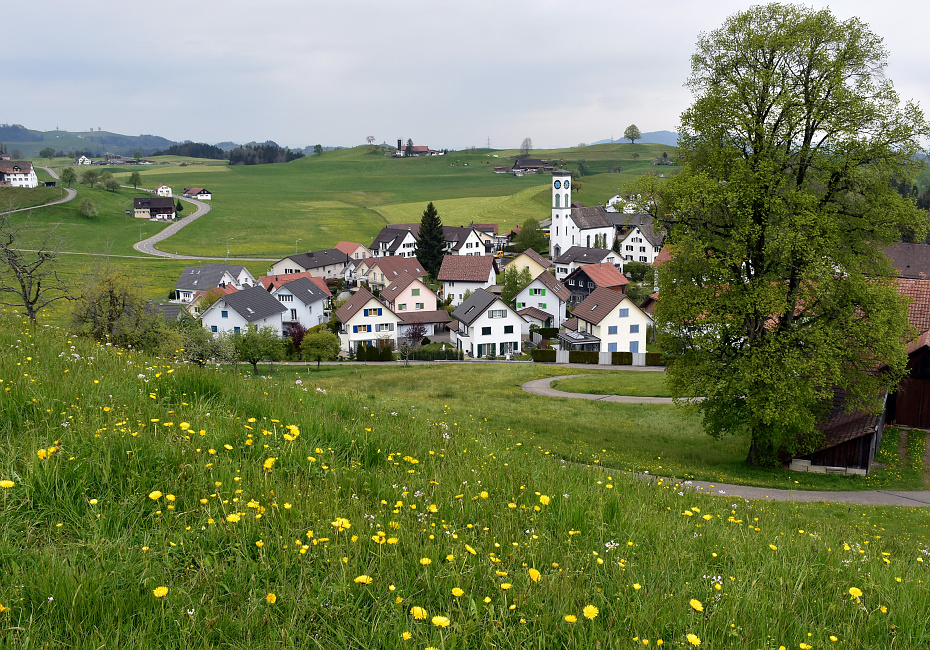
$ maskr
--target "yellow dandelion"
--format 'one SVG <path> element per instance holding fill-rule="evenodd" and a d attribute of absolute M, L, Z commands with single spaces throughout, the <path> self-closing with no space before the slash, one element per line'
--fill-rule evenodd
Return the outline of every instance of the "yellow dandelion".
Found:
<path fill-rule="evenodd" d="M 425 566 L 431 564 L 431 559 L 426 557 L 420 559 L 420 564 Z"/>
<path fill-rule="evenodd" d="M 444 616 L 437 615 L 431 619 L 433 624 L 438 627 L 443 628 L 448 627 L 450 623 L 450 619 Z"/>
<path fill-rule="evenodd" d="M 266 596 L 266 603 L 271 604 L 272 604 L 276 603 L 277 597 L 275 593 L 269 592 Z"/>
<path fill-rule="evenodd" d="M 411 615 L 417 620 L 425 620 L 428 616 L 427 610 L 421 607 L 417 606 L 413 606 L 410 611 Z"/>
<path fill-rule="evenodd" d="M 539 582 L 541 578 L 541 573 L 533 567 L 528 570 L 529 577 L 535 582 Z"/>
<path fill-rule="evenodd" d="M 500 586 L 502 590 L 509 590 L 512 586 L 512 584 L 510 583 L 502 583 Z"/>
<path fill-rule="evenodd" d="M 465 592 L 461 588 L 457 587 L 456 587 L 451 590 L 452 595 L 457 598 L 462 596 Z"/>
<path fill-rule="evenodd" d="M 701 641 L 699 637 L 692 633 L 688 633 L 686 636 L 687 641 L 693 646 L 697 646 L 701 645 Z"/>
<path fill-rule="evenodd" d="M 156 500 L 162 497 L 162 492 L 161 492 L 157 490 L 153 491 L 148 495 L 150 499 L 155 500 Z"/>
<path fill-rule="evenodd" d="M 851 597 L 855 598 L 859 598 L 861 597 L 863 593 L 859 588 L 855 587 L 851 587 L 848 591 Z"/>
<path fill-rule="evenodd" d="M 412 638 L 412 634 L 408 631 L 404 631 L 401 635 L 401 638 L 406 641 Z"/>
<path fill-rule="evenodd" d="M 482 499 L 486 499 L 490 496 L 489 495 L 487 491 L 483 491 L 479 494 Z"/>
<path fill-rule="evenodd" d="M 264 542 L 261 540 L 259 540 L 255 542 L 255 544 L 258 548 L 262 548 L 264 546 Z"/>
<path fill-rule="evenodd" d="M 233 513 L 234 514 L 227 515 L 226 520 L 227 522 L 232 523 L 236 523 L 240 521 L 240 515 Z"/>
<path fill-rule="evenodd" d="M 474 548 L 467 544 L 465 544 L 465 547 L 466 551 L 473 555 L 476 555 L 476 552 Z"/>
<path fill-rule="evenodd" d="M 637 583 L 634 583 L 633 585 L 633 589 L 638 591 L 639 590 L 641 589 L 641 584 Z"/>
<path fill-rule="evenodd" d="M 549 505 L 550 501 L 550 497 L 546 495 L 540 495 L 539 500 L 542 505 Z"/>
<path fill-rule="evenodd" d="M 568 623 L 572 623 L 572 624 L 577 622 L 577 618 L 575 615 L 569 614 L 564 616 L 564 621 Z"/>
<path fill-rule="evenodd" d="M 0 480 L 0 488 L 1 488 L 7 489 L 12 487 L 16 484 L 11 480 Z"/>
<path fill-rule="evenodd" d="M 776 551 L 778 550 L 778 547 L 776 545 L 770 544 L 769 547 L 771 550 Z"/>
<path fill-rule="evenodd" d="M 696 599 L 691 599 L 689 603 L 694 610 L 698 612 L 703 612 L 704 610 L 702 603 Z"/>
<path fill-rule="evenodd" d="M 886 614 L 888 610 L 886 606 L 882 605 L 880 608 L 880 611 L 884 614 L 885 612 Z"/>
<path fill-rule="evenodd" d="M 162 598 L 166 596 L 169 590 L 166 586 L 160 586 L 153 589 L 153 593 L 156 598 Z"/>
<path fill-rule="evenodd" d="M 829 635 L 831 636 L 829 638 L 831 642 L 837 642 L 839 638 L 834 635 Z"/>
<path fill-rule="evenodd" d="M 593 605 L 587 605 L 583 610 L 583 615 L 590 620 L 592 620 L 598 616 L 599 612 L 598 608 Z"/>
<path fill-rule="evenodd" d="M 373 580 L 370 576 L 364 574 L 357 576 L 353 581 L 358 584 L 362 584 L 366 585 L 371 584 Z"/>

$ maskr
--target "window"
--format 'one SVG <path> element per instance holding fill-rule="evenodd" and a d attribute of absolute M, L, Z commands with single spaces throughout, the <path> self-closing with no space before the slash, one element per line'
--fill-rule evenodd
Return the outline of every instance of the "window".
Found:
<path fill-rule="evenodd" d="M 297 310 L 295 309 L 291 309 L 290 312 L 290 317 L 292 321 L 296 321 L 297 319 Z"/>
<path fill-rule="evenodd" d="M 627 245 L 625 249 L 628 251 L 633 251 L 634 249 L 635 248 L 631 245 Z"/>
<path fill-rule="evenodd" d="M 629 308 L 623 308 L 619 310 L 619 317 L 629 317 Z"/>
<path fill-rule="evenodd" d="M 640 256 L 639 259 L 640 262 L 644 262 L 645 264 L 647 261 L 647 257 L 645 256 Z"/>
<path fill-rule="evenodd" d="M 545 309 L 547 308 L 547 304 L 545 303 L 538 303 L 540 309 Z"/>
<path fill-rule="evenodd" d="M 555 207 L 557 208 L 561 207 L 560 204 L 560 196 L 559 194 L 555 194 Z"/>
<path fill-rule="evenodd" d="M 525 308 L 526 304 L 527 303 L 518 303 L 520 302 L 516 303 L 516 307 L 517 309 L 521 309 Z"/>
<path fill-rule="evenodd" d="M 639 333 L 639 324 L 633 324 L 635 325 L 630 325 L 630 333 Z"/>
<path fill-rule="evenodd" d="M 406 309 L 406 304 L 404 303 L 400 304 L 398 304 L 398 311 L 405 311 Z"/>
<path fill-rule="evenodd" d="M 611 335 L 616 335 L 617 333 L 618 327 L 616 326 L 608 326 L 608 334 Z"/>
<path fill-rule="evenodd" d="M 489 318 L 506 318 L 506 310 L 489 310 L 488 314 Z"/>
<path fill-rule="evenodd" d="M 546 289 L 544 288 L 539 288 L 535 289 L 530 289 L 530 295 L 533 296 L 535 295 L 540 296 L 545 296 L 546 294 Z"/>
<path fill-rule="evenodd" d="M 365 308 L 364 311 L 364 316 L 368 317 L 381 316 L 382 314 L 382 308 Z"/>
<path fill-rule="evenodd" d="M 630 352 L 635 354 L 639 352 L 639 342 L 637 341 L 631 341 L 630 344 Z"/>
<path fill-rule="evenodd" d="M 487 326 L 489 327 L 482 327 L 482 335 L 485 336 L 491 335 L 491 327 Z"/>
<path fill-rule="evenodd" d="M 590 288 L 593 289 L 594 287 L 594 282 L 589 281 L 587 284 L 589 289 Z"/>
<path fill-rule="evenodd" d="M 218 332 L 218 330 L 217 326 L 213 325 L 212 327 L 211 325 L 211 332 L 216 333 Z"/>
<path fill-rule="evenodd" d="M 228 311 L 226 310 L 222 310 L 221 313 L 221 317 L 224 318 L 228 318 Z"/>
<path fill-rule="evenodd" d="M 241 332 L 241 328 L 237 326 L 235 327 L 234 328 L 234 332 L 238 333 Z"/>
<path fill-rule="evenodd" d="M 423 302 L 419 303 L 417 303 L 416 302 L 415 309 L 420 310 L 426 309 L 425 308 L 425 303 L 421 303 Z"/>
<path fill-rule="evenodd" d="M 504 327 L 504 333 L 507 334 L 512 334 L 514 329 L 513 325 L 508 325 Z"/>
<path fill-rule="evenodd" d="M 646 252 L 646 247 L 644 246 L 640 246 L 639 248 L 639 252 Z"/>
<path fill-rule="evenodd" d="M 279 300 L 282 302 L 291 302 L 293 301 L 293 297 L 292 295 L 282 294 L 283 295 L 279 295 Z"/>
<path fill-rule="evenodd" d="M 615 342 L 613 343 L 609 343 L 608 346 L 608 351 L 610 352 L 614 352 L 618 351 L 617 348 L 617 343 Z"/>
<path fill-rule="evenodd" d="M 413 288 L 415 289 L 411 289 L 411 295 L 414 296 L 419 296 L 420 294 L 420 289 L 418 288 Z"/>

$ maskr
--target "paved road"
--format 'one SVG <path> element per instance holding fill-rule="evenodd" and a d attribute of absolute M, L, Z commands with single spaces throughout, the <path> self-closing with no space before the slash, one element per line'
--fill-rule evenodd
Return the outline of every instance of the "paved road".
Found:
<path fill-rule="evenodd" d="M 840 503 L 860 505 L 921 507 L 930 505 L 930 491 L 820 491 L 790 490 L 744 486 L 703 481 L 683 481 L 679 479 L 664 477 L 663 481 L 678 484 L 689 489 L 717 496 L 732 496 L 755 500 Z M 672 404 L 672 398 L 640 397 L 571 393 L 555 390 L 549 386 L 553 380 L 585 375 L 566 375 L 529 381 L 522 386 L 525 391 L 542 396 L 626 403 Z M 639 475 L 643 478 L 655 480 L 659 478 L 646 475 Z"/>
<path fill-rule="evenodd" d="M 69 188 L 63 188 L 67 192 L 66 197 L 42 205 L 12 210 L 4 213 L 5 214 L 9 214 L 37 209 L 53 205 L 61 204 L 73 200 L 76 196 L 76 190 Z M 49 173 L 52 177 L 52 178 L 57 180 L 59 177 L 55 171 L 48 167 L 38 167 Z"/>

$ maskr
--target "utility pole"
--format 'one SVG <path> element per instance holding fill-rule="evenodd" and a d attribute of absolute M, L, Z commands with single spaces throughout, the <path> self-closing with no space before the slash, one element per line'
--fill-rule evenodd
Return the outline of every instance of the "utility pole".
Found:
<path fill-rule="evenodd" d="M 487 139 L 487 148 L 490 149 L 491 147 L 491 140 L 489 136 Z"/>

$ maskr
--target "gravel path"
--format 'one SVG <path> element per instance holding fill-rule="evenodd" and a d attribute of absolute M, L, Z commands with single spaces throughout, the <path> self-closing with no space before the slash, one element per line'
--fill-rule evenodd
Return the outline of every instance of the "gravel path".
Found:
<path fill-rule="evenodd" d="M 686 488 L 716 496 L 733 496 L 747 499 L 775 501 L 842 503 L 856 505 L 919 507 L 930 506 L 930 490 L 918 491 L 822 491 L 790 490 L 744 486 L 703 481 L 683 481 L 673 478 L 663 477 L 662 481 L 680 484 Z M 673 403 L 672 398 L 617 396 L 613 395 L 598 395 L 562 392 L 549 387 L 553 380 L 580 376 L 584 375 L 566 375 L 529 381 L 523 384 L 523 389 L 528 392 L 542 396 L 572 399 L 626 403 L 669 404 Z M 643 476 L 657 481 L 659 477 Z M 930 448 L 928 448 L 928 458 L 930 458 Z"/>

